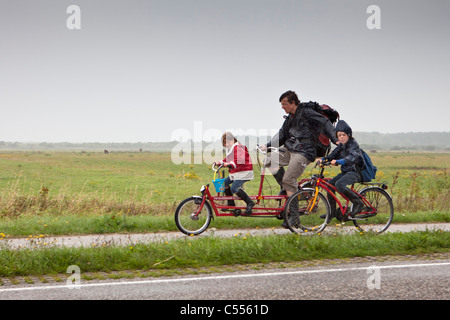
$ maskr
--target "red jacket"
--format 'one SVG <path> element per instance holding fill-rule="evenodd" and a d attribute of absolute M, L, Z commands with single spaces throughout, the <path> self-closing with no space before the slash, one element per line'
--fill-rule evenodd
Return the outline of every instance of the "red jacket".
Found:
<path fill-rule="evenodd" d="M 234 174 L 240 172 L 245 173 L 243 172 L 250 171 L 253 173 L 253 167 L 250 156 L 248 150 L 246 146 L 238 143 L 235 143 L 232 148 L 228 151 L 226 158 L 221 161 L 226 162 L 231 164 L 234 168 L 230 168 L 230 174 Z"/>

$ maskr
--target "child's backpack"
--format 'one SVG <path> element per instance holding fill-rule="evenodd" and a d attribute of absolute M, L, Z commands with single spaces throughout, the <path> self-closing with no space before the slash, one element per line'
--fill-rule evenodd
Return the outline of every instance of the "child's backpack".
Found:
<path fill-rule="evenodd" d="M 329 139 L 324 132 L 323 128 L 321 128 L 319 133 L 318 142 L 316 148 L 317 157 L 325 157 L 329 152 L 331 148 L 331 144 Z M 328 118 L 330 122 L 334 125 L 339 118 L 339 113 L 334 109 L 325 104 L 321 105 L 316 103 L 314 109 L 317 112 Z"/>
<path fill-rule="evenodd" d="M 362 182 L 369 182 L 376 177 L 377 167 L 373 165 L 371 159 L 367 153 L 362 149 L 359 150 L 361 150 L 361 154 L 364 161 L 364 167 L 360 171 Z"/>

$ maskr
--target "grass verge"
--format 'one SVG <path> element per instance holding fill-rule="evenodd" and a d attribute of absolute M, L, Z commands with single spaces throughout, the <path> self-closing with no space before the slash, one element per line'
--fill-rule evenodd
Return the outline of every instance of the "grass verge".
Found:
<path fill-rule="evenodd" d="M 331 259 L 386 255 L 398 255 L 449 252 L 450 233 L 441 231 L 421 231 L 423 232 L 393 233 L 380 235 L 362 234 L 323 236 L 274 235 L 265 237 L 241 235 L 226 239 L 213 237 L 188 237 L 180 240 L 166 241 L 122 247 L 118 246 L 71 248 L 45 248 L 33 250 L 24 249 L 12 250 L 3 245 L 0 251 L 0 277 L 29 276 L 37 276 L 66 273 L 67 268 L 71 265 L 77 265 L 82 272 L 105 272 L 135 270 L 162 272 L 182 268 L 196 268 L 245 264 L 298 261 L 316 259 Z"/>
<path fill-rule="evenodd" d="M 159 232 L 177 231 L 173 215 L 156 216 L 150 215 L 137 215 L 129 216 L 121 214 L 107 214 L 65 215 L 57 216 L 44 214 L 42 215 L 24 215 L 14 218 L 7 218 L 5 217 L 0 219 L 0 233 L 12 237 L 28 237 L 31 235 L 46 235 L 50 236 L 67 235 L 97 234 L 118 233 L 136 233 Z M 263 228 L 278 227 L 281 225 L 281 221 L 274 218 L 220 217 L 214 219 L 210 226 L 219 229 L 248 228 Z M 394 223 L 450 222 L 450 214 L 447 212 L 414 212 L 416 213 L 398 214 L 394 215 Z"/>

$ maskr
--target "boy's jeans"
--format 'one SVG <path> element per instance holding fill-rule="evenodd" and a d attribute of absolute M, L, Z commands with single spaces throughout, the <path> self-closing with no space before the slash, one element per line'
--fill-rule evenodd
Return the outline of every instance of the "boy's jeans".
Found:
<path fill-rule="evenodd" d="M 351 190 L 347 188 L 347 185 L 351 185 L 355 183 L 360 181 L 360 176 L 358 172 L 354 171 L 344 173 L 340 173 L 329 181 L 330 184 L 335 185 L 335 186 L 340 193 L 342 193 L 346 194 L 346 192 L 350 191 L 351 193 Z"/>
<path fill-rule="evenodd" d="M 356 183 L 360 181 L 360 176 L 358 172 L 354 171 L 351 171 L 346 173 L 340 173 L 329 181 L 330 184 L 335 185 L 336 189 L 342 194 L 349 198 L 349 200 L 353 202 L 359 198 L 346 186 Z M 331 209 L 331 217 L 335 217 L 336 207 L 336 202 L 332 196 L 328 194 L 328 199 Z"/>

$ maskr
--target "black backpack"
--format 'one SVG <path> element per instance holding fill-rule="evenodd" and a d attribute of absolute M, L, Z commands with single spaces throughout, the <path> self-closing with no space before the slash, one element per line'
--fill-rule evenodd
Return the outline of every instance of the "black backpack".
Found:
<path fill-rule="evenodd" d="M 325 104 L 321 105 L 315 102 L 309 102 L 309 104 L 315 111 L 329 119 L 329 120 L 334 126 L 339 118 L 339 114 L 336 110 Z M 318 141 L 316 145 L 316 149 L 317 157 L 324 157 L 328 154 L 331 149 L 331 143 L 329 139 L 324 132 L 324 128 L 320 128 L 318 137 Z"/>

